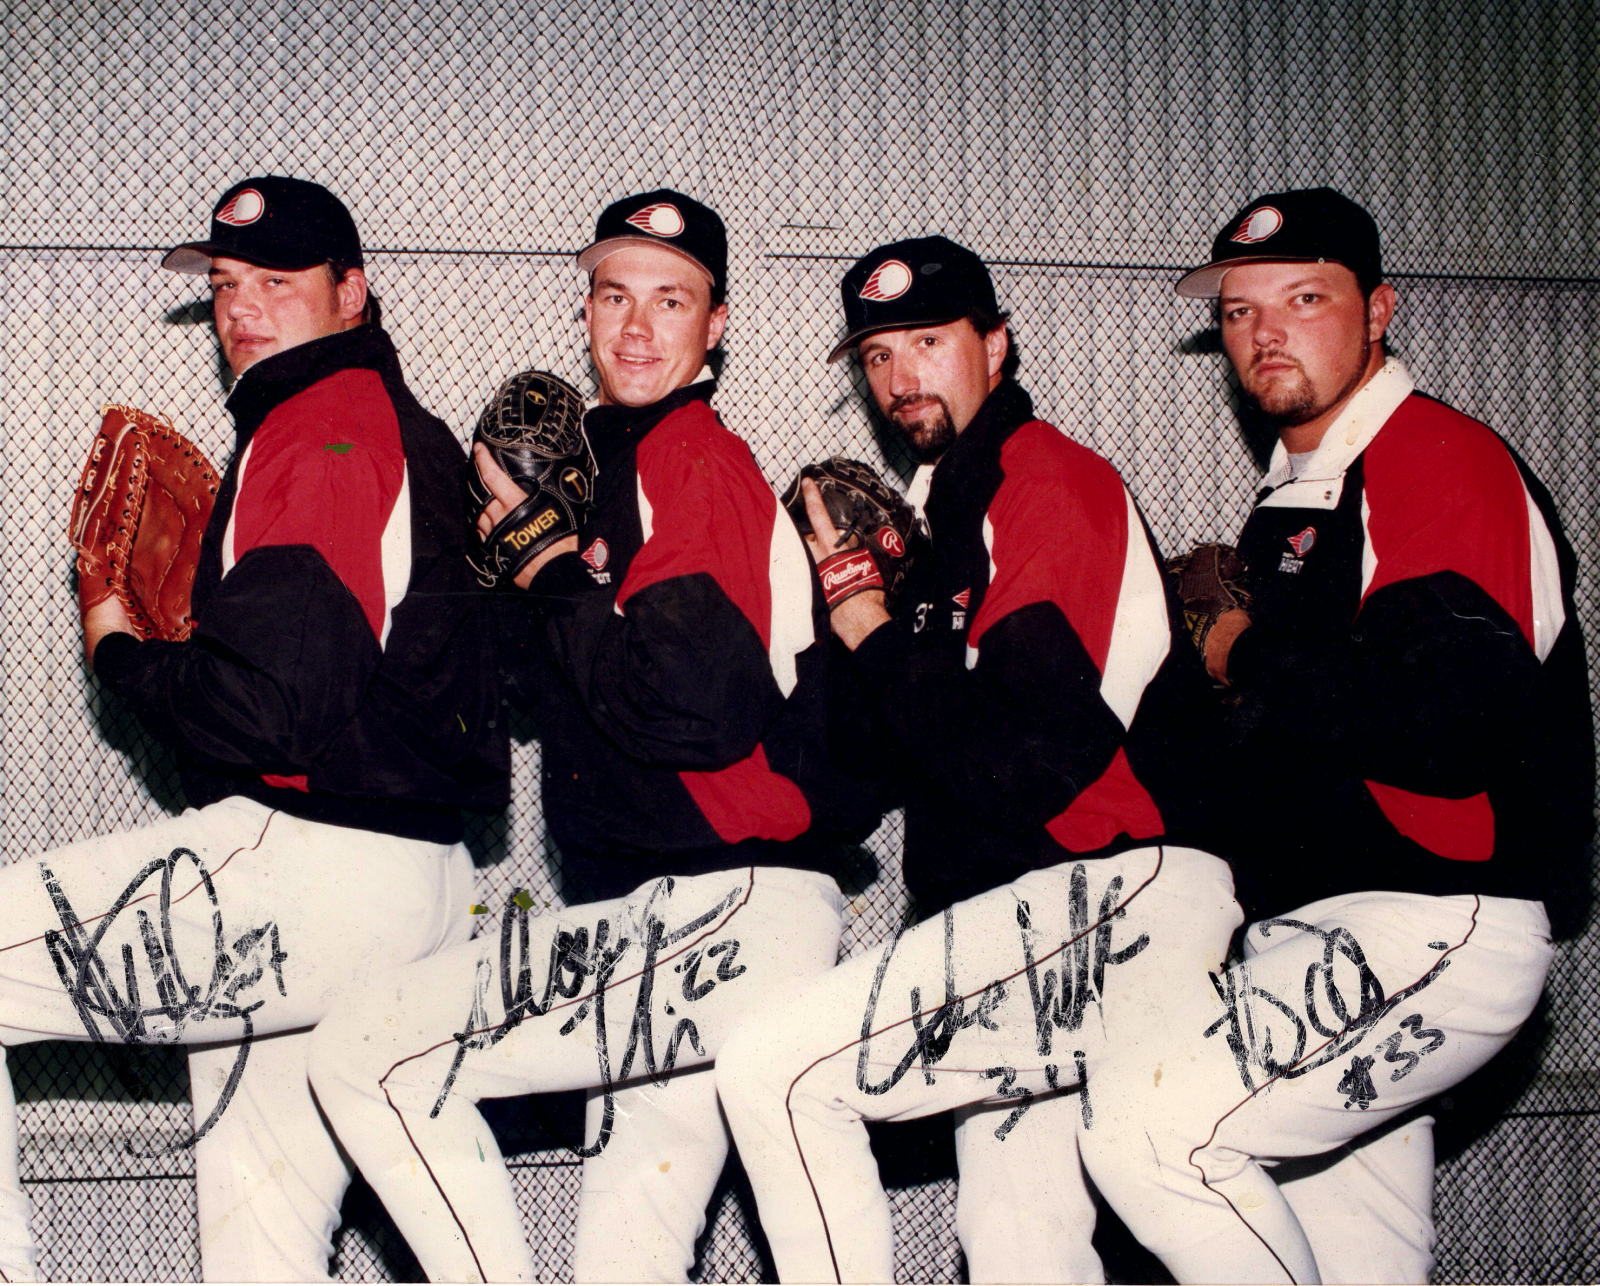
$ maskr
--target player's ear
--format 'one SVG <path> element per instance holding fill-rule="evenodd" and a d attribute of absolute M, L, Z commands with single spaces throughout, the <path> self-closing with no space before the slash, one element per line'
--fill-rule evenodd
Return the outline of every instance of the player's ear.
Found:
<path fill-rule="evenodd" d="M 339 316 L 343 321 L 352 322 L 359 319 L 365 310 L 369 289 L 369 284 L 362 269 L 352 268 L 346 271 L 342 279 L 335 284 L 336 306 Z"/>
<path fill-rule="evenodd" d="M 1009 351 L 1009 334 L 1007 325 L 1003 322 L 983 337 L 986 351 L 988 375 L 991 381 L 999 377 Z"/>
<path fill-rule="evenodd" d="M 1382 339 L 1397 307 L 1397 295 L 1392 286 L 1385 282 L 1378 285 L 1369 297 L 1367 309 L 1368 342 L 1374 344 Z"/>
<path fill-rule="evenodd" d="M 721 341 L 727 323 L 728 309 L 726 302 L 713 307 L 710 311 L 706 349 L 709 352 L 715 349 Z"/>

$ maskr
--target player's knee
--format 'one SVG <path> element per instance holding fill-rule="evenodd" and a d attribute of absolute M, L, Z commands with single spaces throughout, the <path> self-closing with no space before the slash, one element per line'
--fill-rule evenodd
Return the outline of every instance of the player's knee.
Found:
<path fill-rule="evenodd" d="M 361 1020 L 361 1011 L 347 1002 L 336 1006 L 314 1029 L 307 1053 L 307 1069 L 310 1082 L 320 1099 L 331 1091 L 376 1082 L 381 1074 L 381 1045 L 375 1041 Z"/>
<path fill-rule="evenodd" d="M 767 1022 L 759 1019 L 742 1025 L 724 1042 L 717 1055 L 715 1069 L 718 1092 L 724 1104 L 732 1111 L 759 1109 L 763 1103 L 780 1102 L 793 1073 L 786 1070 L 781 1044 Z"/>

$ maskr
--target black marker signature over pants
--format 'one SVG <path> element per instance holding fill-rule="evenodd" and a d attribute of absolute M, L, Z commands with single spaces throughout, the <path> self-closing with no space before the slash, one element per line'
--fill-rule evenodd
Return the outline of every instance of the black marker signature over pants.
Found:
<path fill-rule="evenodd" d="M 1139 1240 L 1181 1281 L 1318 1282 L 1314 1243 L 1298 1220 L 1292 1184 L 1280 1191 L 1258 1159 L 1316 1156 L 1403 1118 L 1426 1130 L 1428 1121 L 1406 1115 L 1480 1067 L 1510 1040 L 1536 1005 L 1552 955 L 1548 923 L 1540 903 L 1504 899 L 1369 892 L 1333 897 L 1250 927 L 1244 963 L 1216 976 L 1209 1002 L 1188 1023 L 1145 1035 L 1136 1054 L 1150 1070 L 1108 1082 L 1096 1099 L 1097 1129 L 1084 1137 L 1085 1160 L 1102 1193 Z M 1431 1252 L 1431 1220 L 1420 1211 L 1418 1259 Z M 1322 1220 L 1339 1214 L 1305 1205 L 1308 1217 Z M 1407 1214 L 1396 1201 L 1389 1212 L 1391 1221 Z M 1359 1236 L 1358 1224 L 1341 1235 Z"/>
<path fill-rule="evenodd" d="M 727 1140 L 715 1111 L 715 1081 L 694 1069 L 710 1062 L 731 1030 L 750 1013 L 779 1005 L 795 985 L 833 965 L 842 927 L 843 899 L 831 878 L 812 872 L 748 866 L 734 871 L 651 881 L 626 898 L 571 908 L 510 908 L 500 931 L 401 970 L 348 998 L 316 1031 L 311 1062 L 312 1082 L 328 1118 L 433 1281 L 532 1280 L 534 1272 L 510 1175 L 476 1104 L 482 1098 L 576 1089 L 593 1090 L 584 1190 L 605 1190 L 607 1174 L 660 1171 L 659 1198 L 703 1212 L 726 1156 Z M 628 1103 L 647 1095 L 685 1125 L 673 1139 L 629 1128 Z"/>
<path fill-rule="evenodd" d="M 226 1280 L 310 1280 L 324 1277 L 349 1171 L 318 1115 L 304 1072 L 310 1031 L 342 989 L 381 967 L 406 963 L 470 934 L 471 862 L 464 849 L 302 821 L 245 799 L 229 799 L 144 828 L 85 840 L 0 869 L 0 1041 L 7 1047 L 45 1039 L 188 1045 L 194 1120 L 165 1133 L 131 1136 L 124 1145 L 141 1156 L 194 1146 L 203 1251 L 208 1274 Z M 34 1270 L 26 1220 L 28 1202 L 18 1183 L 16 1118 L 7 1077 L 0 1078 L 0 1274 L 26 1280 Z"/>
<path fill-rule="evenodd" d="M 910 1119 L 972 1104 L 997 1104 L 983 1114 L 986 1134 L 962 1122 L 963 1145 L 1005 1150 L 1045 1103 L 1061 1150 L 1098 1130 L 1100 1085 L 1119 1077 L 1125 1037 L 1202 1003 L 1210 993 L 1206 970 L 1218 968 L 1242 919 L 1226 863 L 1195 849 L 1156 847 L 1039 870 L 965 902 L 844 963 L 739 1030 L 718 1058 L 717 1077 L 725 1111 L 757 1196 L 762 1223 L 784 1281 L 892 1281 L 891 1218 L 863 1121 Z M 1020 1236 L 1047 1236 L 1058 1213 L 1042 1212 Z M 1087 1095 L 1054 1095 L 1080 1083 L 1087 1074 Z M 1002 1172 L 1004 1165 L 986 1165 L 973 1172 Z"/>

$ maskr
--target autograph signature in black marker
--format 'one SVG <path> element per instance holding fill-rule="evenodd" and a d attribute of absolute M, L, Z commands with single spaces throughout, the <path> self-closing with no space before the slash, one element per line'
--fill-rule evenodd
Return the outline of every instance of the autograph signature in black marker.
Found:
<path fill-rule="evenodd" d="M 1113 923 L 1124 916 L 1121 875 L 1109 880 L 1095 917 L 1090 916 L 1087 872 L 1081 862 L 1074 865 L 1069 877 L 1069 918 L 1067 936 L 1049 956 L 1059 956 L 1059 968 L 1039 969 L 1038 938 L 1029 904 L 1019 899 L 1016 908 L 1026 978 L 1035 1026 L 1037 1050 L 1042 1057 L 1051 1058 L 1056 1031 L 1078 1031 L 1087 1006 L 1104 996 L 1106 966 L 1126 963 L 1149 946 L 1149 935 L 1142 933 L 1117 951 L 1112 948 Z M 879 962 L 863 1019 L 857 1058 L 856 1086 L 871 1096 L 887 1093 L 918 1063 L 927 1084 L 935 1084 L 933 1069 L 946 1057 L 958 1033 L 976 1025 L 998 1031 L 994 1013 L 1007 996 L 1006 979 L 996 979 L 981 989 L 971 1007 L 954 980 L 955 927 L 953 909 L 943 912 L 945 1001 L 929 1016 L 924 1013 L 920 987 L 912 987 L 908 995 L 913 1038 L 886 1079 L 870 1081 L 871 1046 L 884 979 L 900 937 L 890 942 Z M 995 1132 L 1002 1140 L 1032 1103 L 1033 1091 L 1016 1084 L 1016 1068 L 988 1068 L 982 1075 L 1000 1082 L 995 1095 L 1019 1104 Z M 1047 1085 L 1053 1090 L 1060 1088 L 1060 1068 L 1053 1061 L 1043 1067 Z M 1085 1081 L 1085 1053 L 1073 1050 L 1078 1082 Z M 1093 1122 L 1086 1094 L 1081 1104 L 1086 1126 Z"/>
<path fill-rule="evenodd" d="M 430 1116 L 436 1117 L 445 1104 L 467 1052 L 493 1048 L 528 1018 L 546 1015 L 556 1003 L 576 999 L 588 984 L 593 987 L 558 1031 L 569 1036 L 586 1020 L 593 1019 L 600 1086 L 604 1091 L 603 1116 L 595 1143 L 577 1149 L 578 1156 L 595 1157 L 608 1145 L 615 1128 L 614 1085 L 629 1079 L 638 1060 L 643 1074 L 659 1085 L 675 1067 L 684 1041 L 702 1058 L 707 1055 L 692 1017 L 678 1017 L 670 1001 L 663 1003 L 664 1014 L 678 1019 L 658 1060 L 652 1009 L 660 954 L 722 917 L 746 892 L 736 885 L 717 904 L 672 930 L 654 907 L 671 896 L 675 882 L 669 877 L 657 881 L 636 920 L 639 938 L 628 936 L 608 918 L 598 919 L 591 934 L 588 925 L 559 929 L 552 941 L 541 988 L 535 994 L 528 924 L 531 902 L 514 891 L 501 926 L 499 949 L 500 997 L 506 1019 L 491 1026 L 486 1003 L 494 970 L 488 961 L 480 959 L 474 983 L 474 999 L 463 1031 L 454 1034 L 458 1047 Z M 736 962 L 739 940 L 726 938 L 704 949 L 690 948 L 674 966 L 683 1003 L 691 1005 L 747 971 Z M 623 1057 L 613 1070 L 606 1018 L 606 992 L 631 951 L 639 985 Z"/>
<path fill-rule="evenodd" d="M 1354 935 L 1341 926 L 1328 930 L 1286 917 L 1261 922 L 1263 937 L 1279 926 L 1314 935 L 1322 940 L 1322 959 L 1307 967 L 1301 1008 L 1254 983 L 1249 962 L 1212 979 L 1225 1010 L 1204 1032 L 1205 1038 L 1223 1032 L 1246 1090 L 1253 1094 L 1259 1087 L 1251 1069 L 1263 1072 L 1262 1085 L 1279 1078 L 1294 1079 L 1344 1057 L 1392 1013 L 1441 975 L 1450 963 L 1448 952 L 1412 984 L 1388 996 Z M 1401 1019 L 1394 1033 L 1380 1042 L 1385 1062 L 1398 1065 L 1388 1079 L 1398 1081 L 1411 1072 L 1422 1057 L 1443 1046 L 1446 1037 L 1436 1029 L 1423 1027 L 1421 1013 Z M 1364 1111 L 1377 1095 L 1368 1072 L 1374 1059 L 1357 1060 L 1338 1089 L 1351 1096 L 1344 1106 L 1358 1105 Z M 1335 978 L 1335 968 L 1342 960 L 1354 973 L 1354 985 L 1349 996 Z M 1273 1026 L 1285 1023 L 1291 1038 L 1287 1052 L 1273 1044 Z M 1306 1052 L 1310 1032 L 1326 1040 L 1307 1057 Z M 1407 1032 L 1421 1046 L 1416 1050 L 1399 1048 Z"/>
<path fill-rule="evenodd" d="M 183 1043 L 190 1025 L 235 1018 L 244 1025 L 238 1053 L 213 1110 L 198 1128 L 172 1145 L 144 1151 L 125 1141 L 128 1153 L 151 1159 L 188 1148 L 207 1134 L 229 1105 L 246 1065 L 254 1032 L 252 1014 L 266 1002 L 262 997 L 245 1004 L 243 995 L 259 984 L 270 969 L 280 996 L 287 996 L 282 967 L 286 959 L 274 921 L 249 930 L 229 943 L 213 881 L 201 859 L 191 849 L 180 847 L 146 865 L 89 932 L 80 921 L 53 870 L 41 859 L 40 872 L 63 928 L 46 932 L 44 940 L 58 975 L 90 1037 L 94 1042 L 147 1045 Z M 190 981 L 176 948 L 171 917 L 173 874 L 182 862 L 191 863 L 211 907 L 213 957 L 205 986 Z M 149 1000 L 142 992 L 134 944 L 121 944 L 119 971 L 100 958 L 101 943 L 119 915 L 150 879 L 160 875 L 157 917 L 140 907 L 134 912 L 142 953 L 152 980 Z"/>

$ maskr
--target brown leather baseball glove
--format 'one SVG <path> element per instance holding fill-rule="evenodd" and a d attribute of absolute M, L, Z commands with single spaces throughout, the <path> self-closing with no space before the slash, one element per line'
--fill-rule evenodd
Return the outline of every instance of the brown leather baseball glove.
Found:
<path fill-rule="evenodd" d="M 188 612 L 202 536 L 210 517 L 220 478 L 203 453 L 164 418 L 126 406 L 112 405 L 103 408 L 103 420 L 80 480 L 71 516 L 70 539 L 76 551 L 81 612 L 113 596 L 121 602 L 135 632 L 143 639 L 186 640 L 196 624 Z"/>
<path fill-rule="evenodd" d="M 1186 628 L 1191 640 L 1201 656 L 1205 656 L 1206 640 L 1212 628 L 1225 612 L 1237 608 L 1248 611 L 1253 600 L 1242 584 L 1247 568 L 1233 546 L 1217 543 L 1206 543 L 1198 546 L 1188 554 L 1168 559 L 1165 564 L 1166 573 L 1175 580 Z"/>

